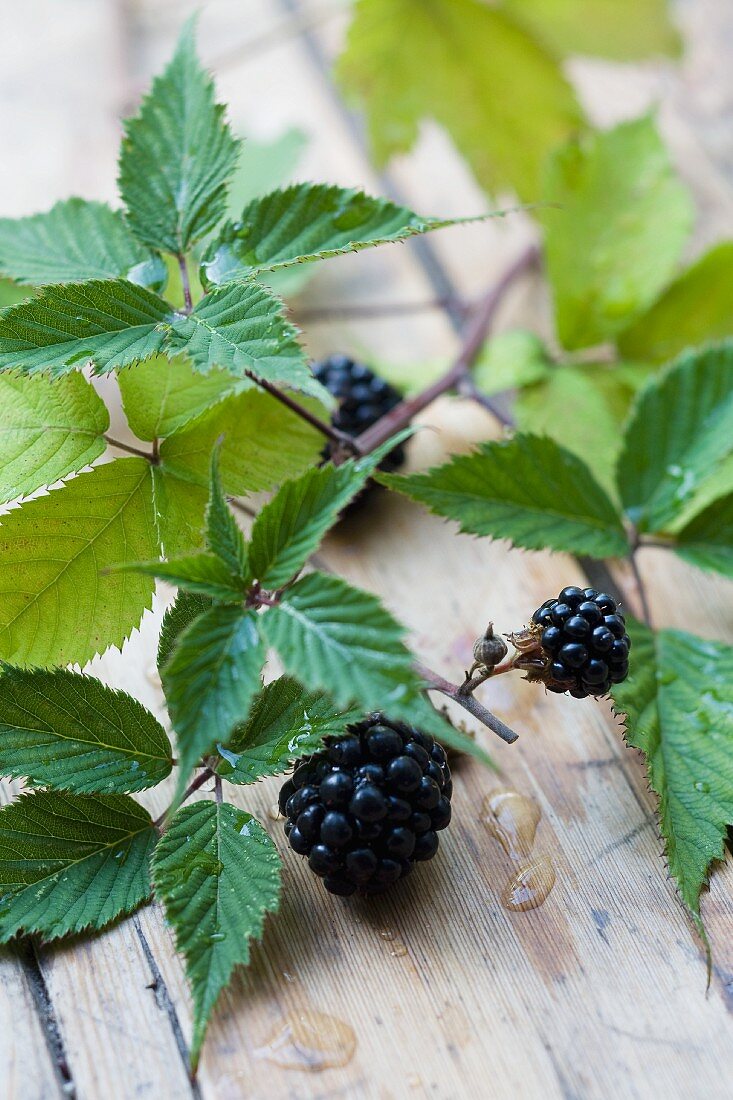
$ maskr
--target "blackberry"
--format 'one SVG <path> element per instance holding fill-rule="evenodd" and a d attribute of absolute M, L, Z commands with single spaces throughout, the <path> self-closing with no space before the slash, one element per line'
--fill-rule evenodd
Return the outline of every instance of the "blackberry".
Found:
<path fill-rule="evenodd" d="M 400 394 L 388 382 L 377 375 L 368 367 L 342 354 L 334 354 L 321 361 L 313 363 L 312 367 L 315 378 L 338 400 L 338 406 L 330 418 L 335 428 L 355 438 L 402 401 Z M 405 461 L 405 447 L 400 444 L 391 450 L 379 465 L 385 472 L 391 472 L 399 468 Z M 328 450 L 323 455 L 328 458 Z"/>
<path fill-rule="evenodd" d="M 542 677 L 551 692 L 568 692 L 577 698 L 608 694 L 612 684 L 621 683 L 628 674 L 628 652 L 631 648 L 631 639 L 626 633 L 626 623 L 613 597 L 592 588 L 565 587 L 556 599 L 547 599 L 532 617 L 534 631 L 545 658 L 545 673 Z"/>
<path fill-rule="evenodd" d="M 280 790 L 279 808 L 286 817 L 285 832 L 294 851 L 308 858 L 309 866 L 331 893 L 347 897 L 358 890 L 367 895 L 382 893 L 389 885 L 410 873 L 415 862 L 433 858 L 439 846 L 438 832 L 448 826 L 451 816 L 452 783 L 444 749 L 428 734 L 376 713 L 347 728 L 343 736 L 330 739 L 322 751 L 302 761 Z"/>
<path fill-rule="evenodd" d="M 571 586 L 563 589 L 557 598 L 548 600 L 533 613 L 531 628 L 511 637 L 520 654 L 514 661 L 514 665 L 527 671 L 529 679 L 543 681 L 549 690 L 558 693 L 568 692 L 575 698 L 608 694 L 612 684 L 622 682 L 628 675 L 628 657 L 631 641 L 626 631 L 625 620 L 612 597 L 595 589 Z"/>

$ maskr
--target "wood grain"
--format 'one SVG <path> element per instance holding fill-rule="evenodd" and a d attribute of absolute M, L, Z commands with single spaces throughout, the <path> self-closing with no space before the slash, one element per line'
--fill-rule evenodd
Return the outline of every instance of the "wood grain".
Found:
<path fill-rule="evenodd" d="M 437 858 L 383 900 L 332 899 L 283 843 L 281 826 L 269 816 L 279 783 L 226 791 L 232 801 L 258 814 L 284 852 L 284 907 L 268 927 L 251 966 L 222 997 L 204 1053 L 197 1089 L 204 1098 L 407 1097 L 588 1098 L 727 1097 L 733 1048 L 730 1013 L 733 1003 L 733 874 L 729 862 L 716 872 L 703 904 L 717 968 L 707 997 L 703 953 L 666 875 L 639 757 L 626 748 L 606 705 L 553 697 L 524 682 L 501 677 L 480 696 L 522 734 L 515 747 L 486 742 L 502 772 L 498 777 L 466 760 L 456 766 L 455 817 Z M 491 618 L 502 631 L 521 626 L 538 602 L 581 577 L 577 563 L 562 555 L 512 553 L 502 544 L 468 538 L 416 506 L 383 493 L 328 540 L 323 560 L 350 580 L 380 594 L 409 626 L 415 650 L 425 662 L 455 679 L 469 662 L 472 641 Z M 192 1013 L 185 977 L 159 908 L 154 906 L 92 941 L 45 949 L 39 959 L 79 1097 L 185 1097 L 193 1093 L 183 1066 Z M 237 126 L 261 138 L 298 124 L 311 136 L 301 175 L 379 189 L 393 185 L 423 212 L 464 213 L 487 205 L 442 134 L 427 125 L 417 151 L 391 168 L 387 181 L 376 180 L 354 128 L 329 87 L 318 53 L 332 58 L 344 26 L 338 17 L 319 25 L 313 43 L 294 36 L 221 71 L 220 88 Z M 1 185 L 2 213 L 23 212 L 73 188 L 93 196 L 111 193 L 116 106 L 167 56 L 181 18 L 194 4 L 140 0 L 135 5 L 75 1 L 65 13 L 65 67 L 77 72 L 90 55 L 89 34 L 95 37 L 94 106 L 63 84 L 48 126 L 65 150 L 53 163 L 73 161 L 72 110 L 82 102 L 100 142 L 87 150 L 88 175 L 58 170 L 52 187 L 26 192 L 21 178 L 29 143 L 21 144 L 14 179 Z M 480 293 L 528 239 L 530 224 L 520 215 L 500 223 L 438 235 L 426 246 L 385 249 L 327 264 L 308 287 L 303 303 L 427 299 L 446 285 L 468 296 Z M 481 820 L 482 798 L 500 783 L 533 797 L 542 813 L 533 851 L 551 856 L 558 880 L 544 906 L 529 913 L 509 913 L 499 899 L 514 866 Z M 641 562 L 657 621 L 733 641 L 731 587 L 654 551 L 645 551 Z M 457 342 L 449 317 L 437 311 L 419 316 L 321 325 L 306 337 L 313 352 L 344 348 L 414 363 L 450 356 Z M 2 1026 L 3 1059 L 19 1098 L 53 1095 L 58 1088 L 24 971 L 9 954 L 0 960 L 0 1009 L 14 1030 Z M 619 113 L 662 88 L 669 137 L 682 160 L 689 161 L 696 112 L 664 77 L 619 66 L 586 67 L 580 76 L 587 99 L 607 102 L 607 88 Z M 267 1059 L 268 1048 L 291 1016 L 316 1011 L 334 1016 L 354 1032 L 355 1051 L 347 1063 L 318 1071 L 283 1069 Z M 428 410 L 409 459 L 417 470 L 498 431 L 488 413 L 446 398 Z M 208 58 L 269 30 L 293 7 L 263 0 L 214 0 L 204 5 L 200 40 Z M 110 652 L 92 666 L 105 680 L 130 690 L 163 718 L 162 697 L 152 668 L 162 600 L 121 654 Z M 34 0 L 27 19 L 14 15 L 16 97 L 54 58 L 54 43 L 31 31 L 54 6 Z M 704 204 L 704 235 L 722 232 L 730 195 L 701 139 L 691 181 Z M 549 310 L 539 281 L 527 280 L 508 300 L 498 322 L 548 328 Z M 143 799 L 155 813 L 166 805 L 163 788 Z M 37 134 L 39 122 L 28 107 L 24 132 Z"/>

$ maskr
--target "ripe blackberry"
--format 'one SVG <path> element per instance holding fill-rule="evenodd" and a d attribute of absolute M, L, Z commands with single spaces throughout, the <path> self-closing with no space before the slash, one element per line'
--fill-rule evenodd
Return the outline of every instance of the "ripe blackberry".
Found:
<path fill-rule="evenodd" d="M 376 375 L 370 368 L 342 354 L 334 354 L 323 360 L 312 364 L 313 372 L 316 378 L 338 401 L 338 406 L 331 418 L 334 427 L 355 438 L 401 402 L 401 395 L 385 380 Z M 400 444 L 391 450 L 380 464 L 380 468 L 391 473 L 405 462 L 404 446 Z"/>
<path fill-rule="evenodd" d="M 527 670 L 529 679 L 544 681 L 549 690 L 559 693 L 568 692 L 575 698 L 606 695 L 612 684 L 622 682 L 628 675 L 628 657 L 631 641 L 626 631 L 625 621 L 613 598 L 592 588 L 570 586 L 563 589 L 557 598 L 548 600 L 533 613 L 531 628 L 511 638 L 521 653 L 514 661 L 515 666 Z"/>
<path fill-rule="evenodd" d="M 302 761 L 280 790 L 279 808 L 286 817 L 285 832 L 294 851 L 308 857 L 309 866 L 330 892 L 347 897 L 358 890 L 367 895 L 381 893 L 392 883 L 410 873 L 415 862 L 433 858 L 439 846 L 437 833 L 450 823 L 452 783 L 444 749 L 429 735 L 377 712 L 348 728 L 342 737 L 331 738 L 324 750 Z"/>

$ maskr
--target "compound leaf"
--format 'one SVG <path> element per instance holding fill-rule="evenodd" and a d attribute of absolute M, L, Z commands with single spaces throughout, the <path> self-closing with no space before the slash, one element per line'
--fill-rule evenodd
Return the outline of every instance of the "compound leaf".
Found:
<path fill-rule="evenodd" d="M 118 372 L 117 377 L 122 397 L 123 406 L 130 428 L 139 439 L 151 441 L 168 437 L 178 431 L 230 395 L 252 387 L 250 380 L 238 380 L 227 371 L 215 369 L 204 375 L 195 369 L 183 354 L 171 360 L 162 353 Z"/>
<path fill-rule="evenodd" d="M 206 514 L 207 543 L 212 552 L 224 566 L 243 592 L 249 577 L 246 544 L 242 533 L 227 502 L 221 487 L 218 465 L 220 443 L 217 444 L 212 452 L 211 461 L 210 488 Z"/>
<path fill-rule="evenodd" d="M 650 785 L 659 797 L 658 813 L 669 866 L 683 900 L 703 932 L 698 899 L 712 863 L 723 858 L 727 828 L 733 824 L 733 649 L 721 643 L 709 641 L 679 631 L 665 630 L 655 633 L 640 624 L 631 622 L 629 628 L 633 643 L 630 679 L 612 689 L 616 707 L 626 714 L 626 743 L 644 752 Z"/>
<path fill-rule="evenodd" d="M 646 116 L 561 148 L 552 158 L 543 193 L 549 205 L 540 211 L 545 230 L 547 268 L 555 303 L 557 333 L 562 344 L 570 349 L 594 346 L 614 338 L 651 305 L 672 276 L 692 226 L 693 208 L 689 193 L 675 175 L 652 118 Z"/>
<path fill-rule="evenodd" d="M 147 811 L 126 795 L 88 795 L 43 791 L 24 795 L 0 811 L 0 938 L 4 943 L 18 933 L 39 933 L 47 940 L 92 928 L 98 931 L 122 913 L 130 913 L 151 896 L 149 865 L 157 834 Z"/>
<path fill-rule="evenodd" d="M 141 458 L 123 458 L 97 467 L 72 479 L 62 488 L 34 500 L 2 517 L 0 528 L 0 657 L 13 664 L 46 666 L 85 662 L 112 645 L 120 646 L 138 624 L 145 609 L 151 606 L 154 582 L 148 577 L 102 572 L 106 567 L 119 562 L 152 559 L 160 552 L 153 515 L 150 466 Z"/>
<path fill-rule="evenodd" d="M 158 669 L 162 670 L 172 653 L 179 635 L 197 618 L 212 607 L 213 602 L 210 597 L 200 594 L 182 590 L 177 593 L 175 601 L 167 608 L 162 621 L 158 647 L 157 660 Z"/>
<path fill-rule="evenodd" d="M 244 587 L 240 584 L 220 558 L 211 553 L 202 552 L 185 557 L 173 558 L 164 561 L 132 562 L 117 567 L 117 571 L 131 572 L 161 579 L 193 593 L 207 596 L 211 599 L 223 603 L 241 603 L 245 595 Z"/>
<path fill-rule="evenodd" d="M 154 786 L 166 778 L 172 767 L 171 746 L 163 729 L 153 716 L 137 700 L 123 692 L 113 690 L 94 678 L 65 670 L 24 670 L 5 665 L 0 670 L 0 774 L 15 778 L 28 778 L 38 785 L 80 793 L 104 792 L 109 793 L 135 792 Z"/>
<path fill-rule="evenodd" d="M 528 549 L 546 548 L 603 558 L 624 555 L 629 548 L 620 516 L 606 493 L 578 457 L 546 437 L 517 434 L 507 442 L 482 444 L 474 453 L 455 457 L 446 464 L 423 473 L 401 477 L 378 475 L 379 481 L 429 507 L 432 512 L 458 522 L 461 532 L 507 540 Z"/>
<path fill-rule="evenodd" d="M 331 465 L 310 469 L 297 479 L 285 482 L 271 501 L 260 510 L 252 527 L 248 556 L 250 573 L 267 589 L 277 588 L 297 573 L 316 550 L 327 531 L 336 521 L 340 513 L 365 484 L 375 465 L 374 461 L 364 460 L 358 462 L 349 461 L 336 468 Z"/>
<path fill-rule="evenodd" d="M 207 374 L 215 366 L 227 370 L 237 378 L 260 377 L 269 382 L 283 384 L 317 397 L 323 395 L 323 389 L 314 379 L 297 339 L 297 330 L 284 316 L 282 302 L 267 288 L 255 283 L 230 284 L 205 296 L 190 315 L 177 314 L 174 320 L 169 343 L 172 348 L 186 352 L 197 370 Z"/>
<path fill-rule="evenodd" d="M 0 369 L 15 368 L 29 374 L 46 373 L 55 378 L 89 362 L 93 363 L 97 373 L 105 373 L 146 358 L 161 349 L 164 341 L 170 309 L 165 301 L 150 291 L 129 281 L 118 279 L 46 287 L 35 297 L 0 312 Z"/>
<path fill-rule="evenodd" d="M 232 281 L 241 281 L 262 273 L 405 239 L 467 220 L 422 218 L 412 211 L 387 200 L 370 196 L 359 190 L 324 184 L 299 183 L 252 200 L 237 220 L 226 224 L 202 264 L 202 280 L 208 284 L 219 285 Z"/>
<path fill-rule="evenodd" d="M 216 745 L 220 758 L 216 771 L 231 783 L 250 784 L 264 777 L 281 774 L 298 758 L 316 752 L 322 747 L 324 738 L 341 734 L 349 723 L 358 722 L 363 716 L 363 709 L 340 709 L 327 694 L 321 691 L 309 692 L 294 678 L 283 676 L 264 687 L 254 699 L 246 722 L 237 727 L 226 743 Z"/>
<path fill-rule="evenodd" d="M 0 272 L 21 284 L 75 283 L 90 280 L 107 280 L 121 277 L 159 292 L 164 289 L 167 277 L 166 269 L 160 257 L 153 254 L 134 238 L 125 224 L 122 214 L 103 203 L 72 198 L 58 203 L 48 212 L 18 219 L 0 218 Z"/>
<path fill-rule="evenodd" d="M 176 800 L 180 797 L 193 769 L 201 757 L 212 751 L 217 742 L 226 742 L 236 724 L 245 719 L 252 699 L 261 687 L 261 672 L 266 652 L 258 634 L 255 612 L 234 606 L 213 606 L 197 618 L 179 634 L 171 656 L 162 667 L 161 676 L 172 723 L 177 735 L 179 767 Z"/>
<path fill-rule="evenodd" d="M 251 940 L 261 938 L 266 913 L 278 910 L 280 890 L 280 859 L 271 838 L 251 815 L 231 805 L 202 801 L 178 809 L 156 849 L 152 865 L 155 889 L 165 906 L 167 918 L 175 930 L 177 949 L 183 954 L 194 1000 L 194 1029 L 191 1053 L 192 1067 L 196 1067 L 210 1014 L 222 989 L 228 984 L 235 966 L 248 964 Z"/>
<path fill-rule="evenodd" d="M 212 230 L 225 213 L 227 183 L 236 165 L 238 146 L 223 118 L 224 108 L 216 103 L 213 84 L 196 57 L 193 22 L 189 21 L 182 32 L 173 58 L 163 73 L 156 78 L 136 117 L 127 121 L 120 154 L 119 173 L 120 192 L 127 209 L 127 220 L 134 234 L 151 247 L 174 253 L 185 253 L 193 243 Z"/>
<path fill-rule="evenodd" d="M 0 504 L 27 495 L 89 465 L 104 452 L 106 445 L 103 436 L 110 423 L 106 407 L 91 385 L 77 371 L 55 381 L 8 372 L 0 374 Z"/>
<path fill-rule="evenodd" d="M 322 437 L 308 424 L 268 394 L 254 389 L 226 400 L 164 441 L 161 447 L 162 468 L 189 482 L 207 488 L 209 484 L 210 458 L 215 442 L 223 436 L 219 459 L 223 489 L 227 494 L 236 495 L 270 489 L 285 479 L 300 473 L 318 461 L 323 444 Z"/>
<path fill-rule="evenodd" d="M 287 671 L 297 677 L 308 689 L 329 691 L 337 705 L 347 707 L 356 701 L 366 710 L 384 707 L 390 714 L 395 712 L 389 707 L 409 691 L 402 683 L 412 684 L 411 656 L 403 641 L 404 630 L 374 595 L 352 587 L 337 577 L 313 573 L 300 579 L 283 593 L 280 603 L 261 616 L 260 625 L 265 641 L 277 650 Z"/>

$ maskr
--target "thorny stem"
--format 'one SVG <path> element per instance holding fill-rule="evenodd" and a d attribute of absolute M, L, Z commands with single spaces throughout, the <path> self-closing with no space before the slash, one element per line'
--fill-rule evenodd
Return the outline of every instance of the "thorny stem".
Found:
<path fill-rule="evenodd" d="M 143 450 L 126 443 L 117 440 L 106 434 L 105 433 L 104 438 L 107 444 L 115 448 L 143 458 L 155 464 L 157 461 L 156 453 Z"/>
<path fill-rule="evenodd" d="M 414 417 L 440 396 L 462 386 L 469 377 L 471 369 L 482 348 L 499 306 L 507 291 L 517 278 L 536 263 L 539 253 L 537 245 L 533 244 L 522 252 L 480 302 L 468 326 L 459 353 L 447 372 L 422 392 L 400 403 L 356 439 L 356 445 L 360 454 L 369 454 L 397 432 L 410 424 Z M 506 418 L 500 415 L 491 403 L 487 407 L 505 423 Z M 476 397 L 475 386 L 469 396 Z M 482 403 L 488 403 L 488 399 L 482 397 Z"/>
<path fill-rule="evenodd" d="M 462 693 L 460 688 L 420 663 L 416 662 L 413 667 L 417 673 L 425 682 L 428 688 L 439 692 L 457 703 L 476 718 L 486 727 L 508 744 L 515 742 L 518 738 L 518 734 L 506 725 L 491 712 L 475 699 L 473 695 Z"/>
<path fill-rule="evenodd" d="M 342 451 L 347 451 L 351 453 L 360 453 L 353 438 L 347 434 L 340 431 L 311 413 L 308 409 L 301 405 L 287 394 L 262 378 L 246 370 L 245 375 L 258 386 L 267 392 L 331 441 Z"/>
<path fill-rule="evenodd" d="M 185 254 L 179 253 L 176 258 L 178 263 L 181 279 L 185 305 L 185 312 L 188 314 L 192 313 L 193 305 L 188 268 Z"/>
<path fill-rule="evenodd" d="M 215 775 L 214 771 L 209 767 L 205 767 L 193 781 L 189 785 L 182 796 L 180 802 L 183 803 L 210 778 Z M 152 824 L 157 828 L 161 826 L 170 812 L 171 807 L 168 807 Z"/>
<path fill-rule="evenodd" d="M 637 591 L 638 599 L 642 614 L 642 618 L 646 626 L 650 628 L 652 625 L 650 607 L 646 590 L 638 565 L 635 548 L 631 550 L 628 559 Z"/>

